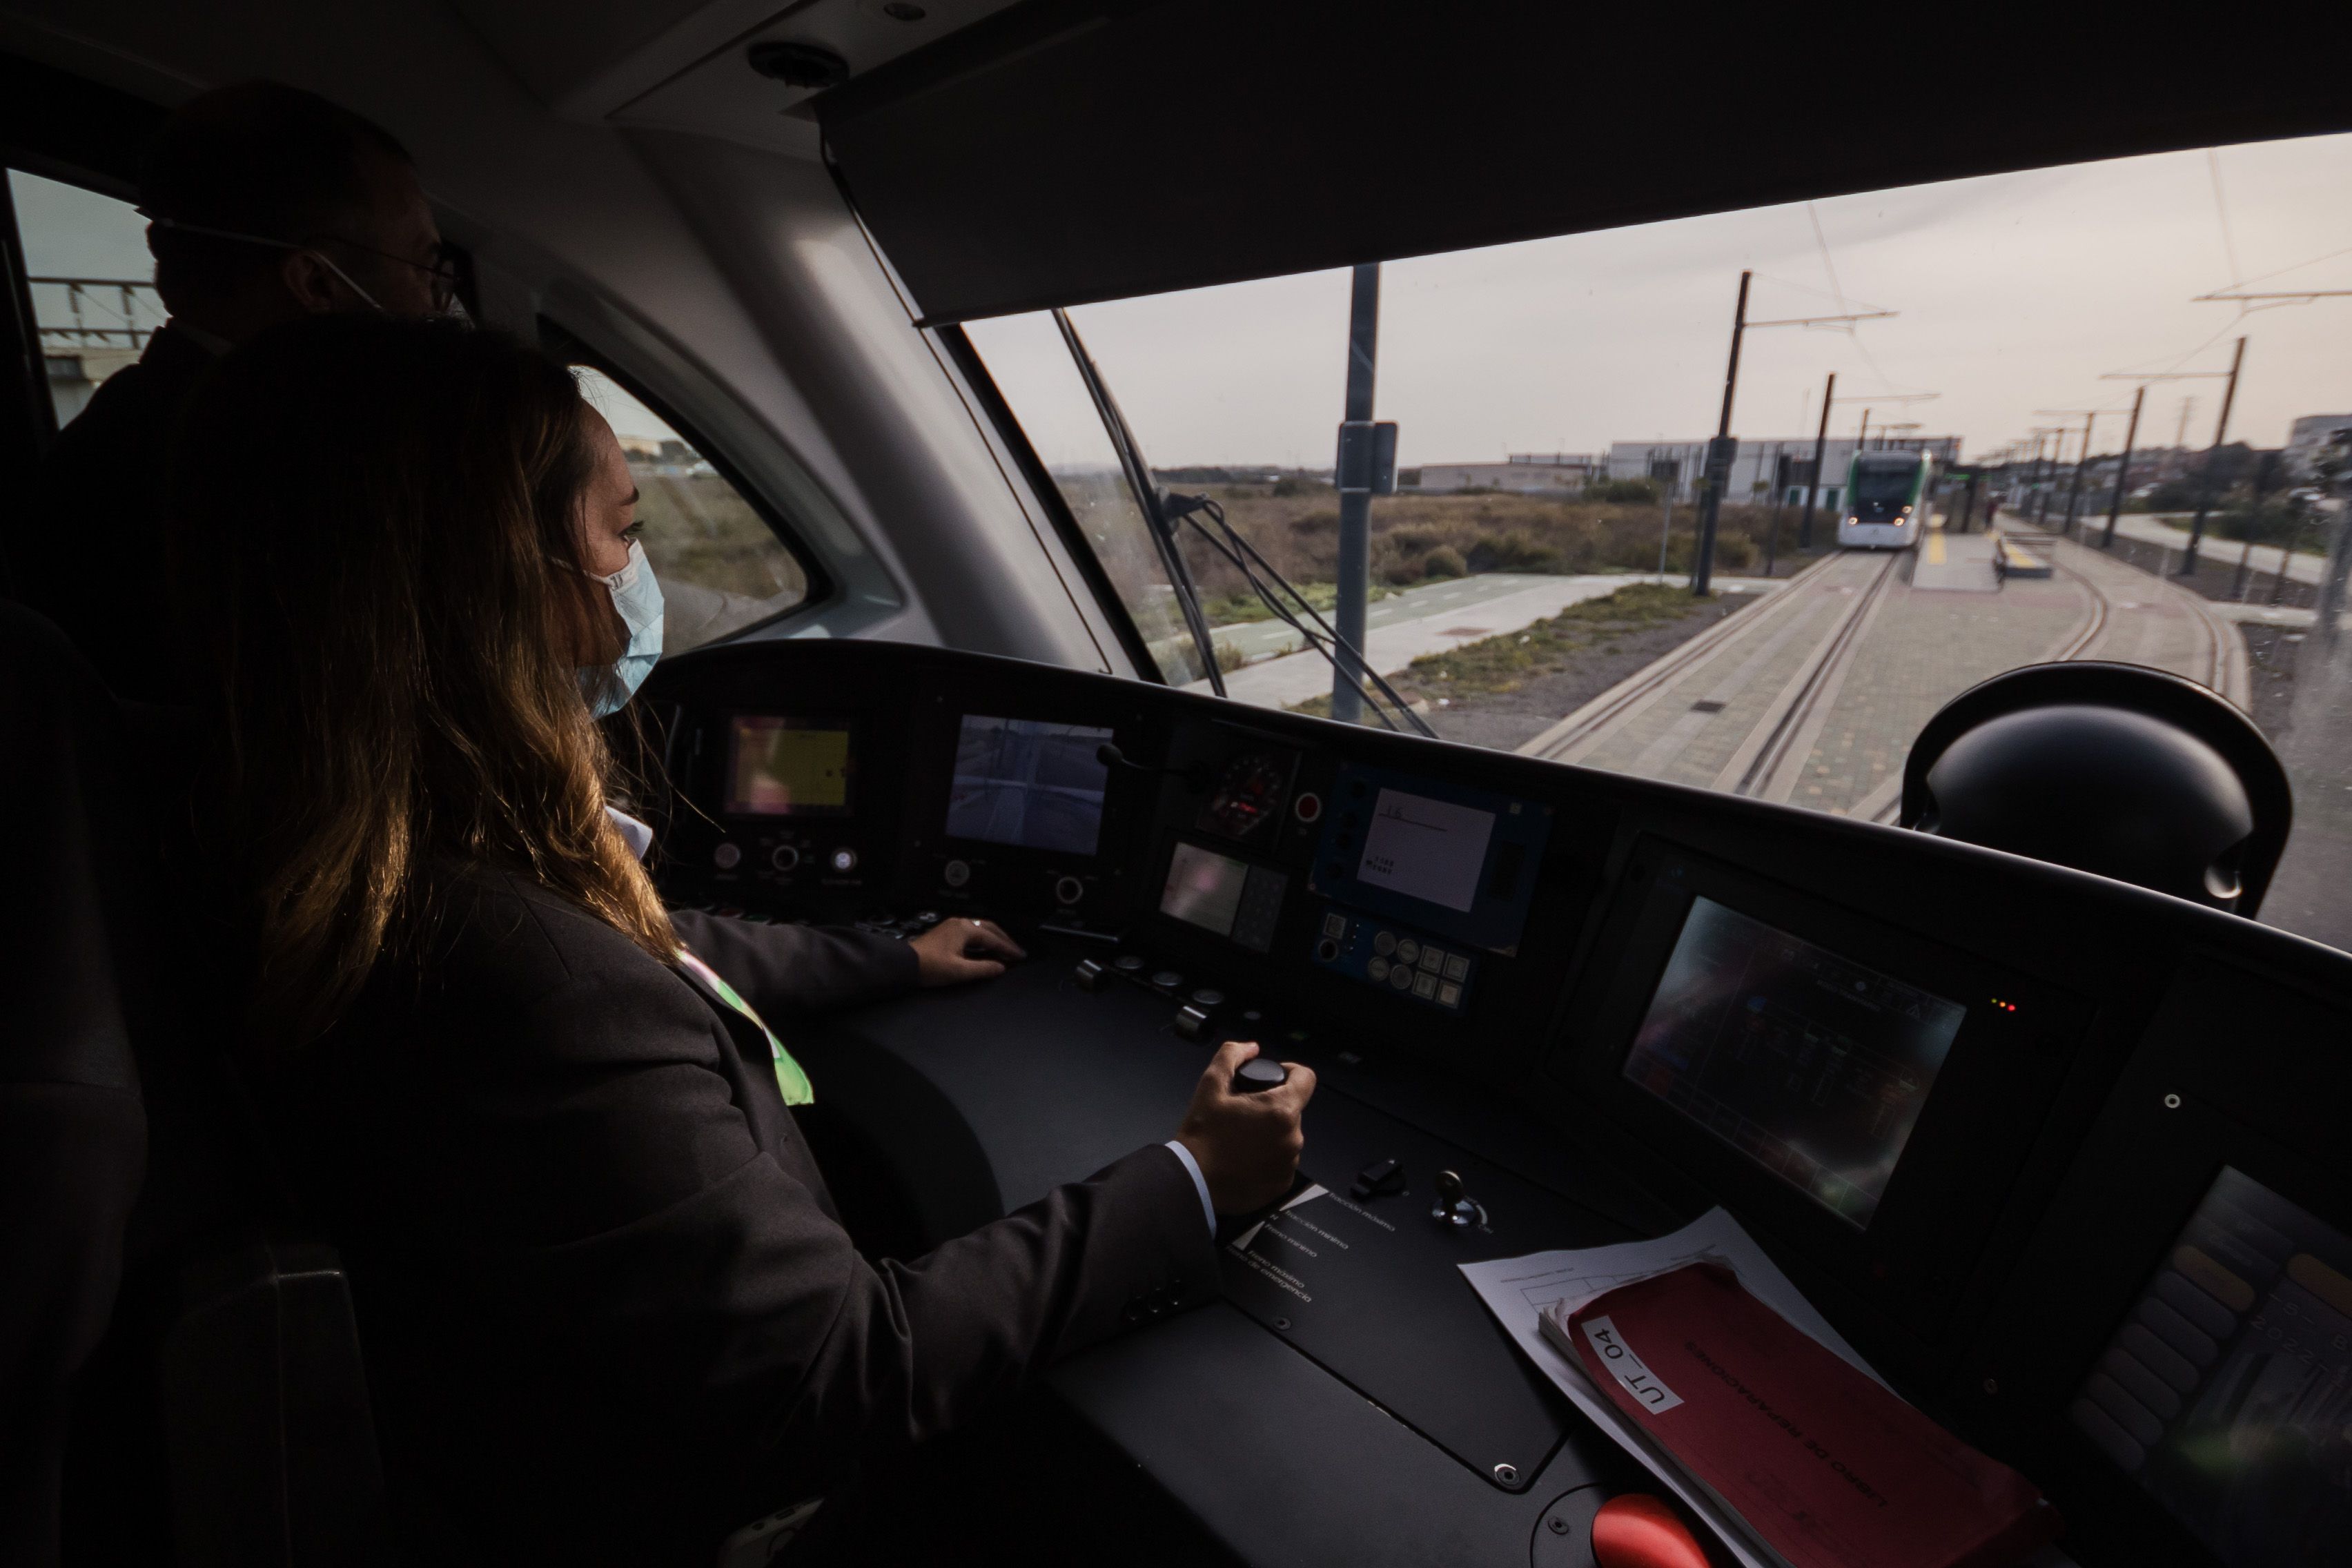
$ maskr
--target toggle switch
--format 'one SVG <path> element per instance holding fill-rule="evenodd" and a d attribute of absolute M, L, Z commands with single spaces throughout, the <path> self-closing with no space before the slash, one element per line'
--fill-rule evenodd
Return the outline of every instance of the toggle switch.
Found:
<path fill-rule="evenodd" d="M 1404 1191 L 1407 1180 L 1406 1172 L 1401 1161 L 1390 1158 L 1378 1161 L 1365 1167 L 1359 1173 L 1351 1188 L 1352 1195 L 1360 1201 L 1377 1196 L 1394 1195 Z"/>

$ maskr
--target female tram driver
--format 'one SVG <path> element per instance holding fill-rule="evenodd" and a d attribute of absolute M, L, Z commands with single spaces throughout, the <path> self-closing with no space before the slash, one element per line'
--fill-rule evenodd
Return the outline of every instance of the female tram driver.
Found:
<path fill-rule="evenodd" d="M 240 900 L 252 975 L 249 1037 L 289 1186 L 345 1251 L 404 1560 L 441 1563 L 707 1563 L 730 1529 L 837 1484 L 859 1458 L 952 1426 L 1050 1361 L 1211 1286 L 1213 1216 L 1272 1202 L 1295 1172 L 1310 1072 L 1263 1095 L 1231 1094 L 1230 1075 L 1255 1047 L 1227 1046 L 1200 1081 L 1176 1135 L 915 1261 L 869 1265 L 852 1247 L 786 1104 L 790 1054 L 703 973 L 605 810 L 608 758 L 591 714 L 634 683 L 649 574 L 619 490 L 626 471 L 565 369 L 499 333 L 349 315 L 275 328 L 219 364 L 180 430 L 172 519 L 187 603 L 207 635 L 218 734 L 207 834 Z M 753 1005 L 792 992 L 791 974 L 750 973 Z M 761 962 L 752 928 L 715 965 Z"/>

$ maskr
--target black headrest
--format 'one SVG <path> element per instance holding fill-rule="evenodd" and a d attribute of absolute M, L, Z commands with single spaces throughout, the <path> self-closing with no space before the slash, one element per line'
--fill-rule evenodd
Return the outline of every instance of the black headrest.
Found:
<path fill-rule="evenodd" d="M 2257 911 L 2292 826 L 2292 793 L 2284 772 L 2265 738 L 2247 716 L 2212 690 L 2176 675 L 2145 667 L 2089 661 L 2027 666 L 1993 678 L 1952 699 L 1924 728 L 1906 761 L 1901 825 L 2102 875 L 2251 917 Z"/>

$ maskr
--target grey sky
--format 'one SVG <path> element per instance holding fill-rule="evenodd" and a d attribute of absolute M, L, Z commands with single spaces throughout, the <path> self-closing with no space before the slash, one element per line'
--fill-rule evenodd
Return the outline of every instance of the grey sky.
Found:
<path fill-rule="evenodd" d="M 1781 327 L 1749 335 L 1733 428 L 1754 439 L 1810 434 L 1824 374 L 1841 377 L 1833 433 L 1852 434 L 1871 392 L 1935 390 L 1940 399 L 1873 412 L 1963 435 L 1977 452 L 2049 423 L 2032 410 L 2127 405 L 2130 387 L 2097 376 L 2124 368 L 2222 368 L 2237 331 L 2251 339 L 2231 436 L 2275 446 L 2294 416 L 2352 409 L 2352 298 L 2252 312 L 2232 326 L 2234 308 L 2189 297 L 2287 268 L 2264 287 L 2352 287 L 2352 135 L 2123 160 L 1831 199 L 1815 204 L 1829 265 L 1802 204 L 1396 262 L 1384 269 L 1378 416 L 1400 421 L 1406 462 L 1496 458 L 1512 450 L 1597 450 L 1612 441 L 1711 434 L 1738 270 L 1757 271 L 1750 316 L 1762 319 L 1832 311 L 1831 265 L 1846 300 L 1901 312 L 1846 333 Z M 1328 272 L 1079 308 L 1074 314 L 1154 462 L 1328 464 L 1341 394 L 1349 279 Z M 19 174 L 10 181 L 33 272 L 140 279 L 150 275 L 139 219 L 124 204 Z M 1102 447 L 1050 330 L 1041 318 L 976 325 L 972 333 L 1049 462 L 1097 459 Z M 2151 391 L 2144 440 L 2169 442 L 2184 396 L 2198 400 L 2187 430 L 2193 445 L 2210 438 L 2220 384 L 2184 383 Z M 625 398 L 608 409 L 626 435 L 667 433 Z M 2120 416 L 2103 421 L 2100 446 L 2120 441 Z M 2216 165 L 2229 227 L 2216 210 Z"/>
<path fill-rule="evenodd" d="M 1937 390 L 1939 400 L 1874 412 L 1963 436 L 1975 452 L 2025 435 L 2040 408 L 2127 407 L 2130 386 L 2097 379 L 2102 371 L 2162 367 L 2213 339 L 2181 369 L 2226 368 L 2231 336 L 2250 337 L 2231 437 L 2276 446 L 2294 416 L 2352 408 L 2352 298 L 2254 312 L 2233 327 L 2234 306 L 2189 302 L 2192 295 L 2290 267 L 2265 287 L 2352 287 L 2352 254 L 2302 266 L 2352 244 L 2352 135 L 2107 162 L 1824 200 L 1815 207 L 1845 298 L 1901 312 L 1845 333 L 1781 327 L 1748 336 L 1733 429 L 1754 439 L 1811 434 L 1825 373 L 1840 374 L 1834 434 L 1853 435 L 1871 391 Z M 1398 422 L 1406 462 L 1500 458 L 1507 451 L 1597 450 L 1612 441 L 1712 434 L 1738 270 L 1758 272 L 1749 314 L 1758 319 L 1832 312 L 1831 279 L 1802 204 L 1409 260 L 1385 268 L 1377 415 Z M 1333 271 L 1081 308 L 1072 313 L 1155 464 L 1267 462 L 1328 467 L 1342 395 L 1349 279 Z M 1016 390 L 1060 378 L 1035 359 L 1059 351 L 1034 322 L 981 323 L 973 334 L 1051 461 L 1092 456 L 1076 410 Z M 2189 442 L 2210 440 L 2220 383 L 2185 383 L 2151 390 L 2142 440 L 2169 443 L 2182 397 L 2196 397 Z M 2218 162 L 2237 266 L 2232 268 L 2215 198 L 2212 163 Z M 2121 414 L 2101 422 L 2099 447 L 2120 444 Z"/>

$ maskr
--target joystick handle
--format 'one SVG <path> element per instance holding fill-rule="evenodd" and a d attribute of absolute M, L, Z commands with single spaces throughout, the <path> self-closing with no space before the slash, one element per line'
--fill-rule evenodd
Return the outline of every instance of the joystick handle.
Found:
<path fill-rule="evenodd" d="M 1287 1080 L 1287 1069 L 1280 1063 L 1260 1057 L 1244 1063 L 1236 1070 L 1232 1082 L 1232 1089 L 1235 1094 L 1262 1092 L 1280 1086 Z"/>

